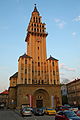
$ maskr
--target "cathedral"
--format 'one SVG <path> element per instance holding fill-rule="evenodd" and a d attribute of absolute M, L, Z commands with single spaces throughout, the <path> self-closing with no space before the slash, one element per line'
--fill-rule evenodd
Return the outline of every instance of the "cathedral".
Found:
<path fill-rule="evenodd" d="M 44 23 L 42 23 L 41 17 L 39 12 L 37 9 L 36 5 L 35 4 L 34 8 L 33 12 L 32 12 L 29 24 L 27 30 L 27 34 L 25 40 L 27 46 L 26 53 L 20 56 L 18 60 L 18 72 L 11 76 L 9 80 L 10 80 L 9 95 L 9 102 L 8 104 L 10 108 L 21 108 L 22 105 L 24 105 L 32 107 L 52 107 L 54 108 L 62 104 L 61 97 L 61 90 L 60 86 L 59 73 L 58 60 L 51 56 L 48 58 L 47 59 L 46 44 L 46 38 L 48 34 L 46 31 L 46 24 Z"/>

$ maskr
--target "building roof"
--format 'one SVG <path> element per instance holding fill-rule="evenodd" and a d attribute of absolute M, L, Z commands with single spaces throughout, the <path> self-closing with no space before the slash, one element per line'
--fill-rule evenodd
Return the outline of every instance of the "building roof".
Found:
<path fill-rule="evenodd" d="M 13 78 L 17 78 L 18 76 L 18 72 L 17 72 L 11 76 L 10 79 Z"/>
<path fill-rule="evenodd" d="M 39 14 L 38 10 L 37 9 L 36 4 L 34 4 L 35 6 L 33 12 L 37 12 Z"/>
<path fill-rule="evenodd" d="M 2 95 L 8 95 L 9 94 L 8 90 L 6 90 L 0 93 L 0 95 L 4 94 Z"/>
<path fill-rule="evenodd" d="M 26 53 L 24 54 L 23 55 L 19 57 L 19 59 L 22 58 L 32 58 L 30 55 L 29 57 Z"/>
<path fill-rule="evenodd" d="M 50 55 L 50 57 L 46 60 L 54 60 L 58 61 L 58 60 L 54 58 Z"/>
<path fill-rule="evenodd" d="M 80 79 L 76 79 L 66 84 L 67 85 L 77 82 L 79 82 L 80 80 Z"/>

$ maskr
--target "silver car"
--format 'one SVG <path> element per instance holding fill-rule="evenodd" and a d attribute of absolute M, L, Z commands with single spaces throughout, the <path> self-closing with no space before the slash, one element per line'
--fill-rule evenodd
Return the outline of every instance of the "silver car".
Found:
<path fill-rule="evenodd" d="M 32 111 L 31 111 L 30 107 L 24 107 L 21 111 L 22 116 L 31 116 L 32 115 Z"/>

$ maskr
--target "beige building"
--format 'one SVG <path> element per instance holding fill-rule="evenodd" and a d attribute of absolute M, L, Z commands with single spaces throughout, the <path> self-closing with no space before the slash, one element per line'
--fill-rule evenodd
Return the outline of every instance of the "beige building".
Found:
<path fill-rule="evenodd" d="M 77 106 L 80 106 L 80 79 L 76 79 L 67 84 L 67 90 L 68 102 L 69 104 Z"/>
<path fill-rule="evenodd" d="M 59 73 L 58 60 L 54 58 L 51 55 L 48 59 L 47 57 L 46 48 L 46 38 L 48 34 L 46 31 L 45 23 L 42 23 L 41 17 L 35 5 L 34 9 L 32 13 L 30 21 L 28 27 L 27 31 L 27 35 L 25 41 L 27 44 L 27 49 L 25 54 L 19 57 L 18 62 L 18 73 L 17 73 L 10 77 L 9 97 L 9 103 L 10 107 L 16 107 L 20 108 L 22 104 L 23 105 L 28 105 L 32 107 L 55 107 L 61 104 L 61 91 L 60 86 Z"/>

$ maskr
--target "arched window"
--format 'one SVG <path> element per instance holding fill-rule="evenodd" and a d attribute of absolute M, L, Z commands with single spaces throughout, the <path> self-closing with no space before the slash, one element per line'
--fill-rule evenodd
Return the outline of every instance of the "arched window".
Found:
<path fill-rule="evenodd" d="M 39 19 L 39 24 L 40 22 L 40 17 Z"/>
<path fill-rule="evenodd" d="M 38 19 L 36 17 L 36 22 L 38 22 Z"/>
<path fill-rule="evenodd" d="M 34 32 L 36 32 L 36 28 L 34 28 Z"/>
<path fill-rule="evenodd" d="M 34 23 L 35 21 L 35 16 L 33 19 Z"/>

